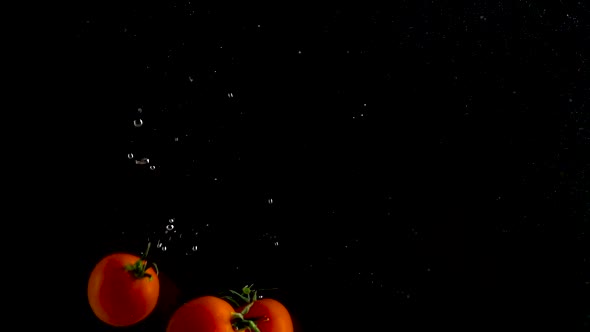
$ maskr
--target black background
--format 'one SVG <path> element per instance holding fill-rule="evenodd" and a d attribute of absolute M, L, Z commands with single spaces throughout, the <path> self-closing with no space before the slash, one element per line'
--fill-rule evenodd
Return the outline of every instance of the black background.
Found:
<path fill-rule="evenodd" d="M 360 330 L 491 329 L 552 327 L 563 331 L 588 329 L 589 257 L 587 248 L 590 204 L 588 174 L 590 158 L 589 7 L 581 1 L 462 1 L 394 2 L 390 9 L 317 6 L 229 6 L 225 8 L 204 8 L 194 1 L 103 3 L 77 4 L 67 23 L 68 47 L 60 55 L 59 80 L 66 83 L 59 96 L 64 106 L 55 144 L 47 151 L 58 171 L 50 176 L 61 196 L 63 246 L 71 268 L 67 287 L 73 291 L 72 311 L 61 322 L 88 331 L 116 331 L 97 320 L 90 311 L 85 294 L 88 275 L 100 258 L 117 250 L 140 254 L 152 240 L 151 256 L 161 269 L 162 293 L 158 308 L 148 319 L 124 331 L 163 331 L 171 312 L 185 300 L 253 283 L 260 288 L 278 288 L 264 294 L 281 300 L 290 309 L 300 331 Z M 176 231 L 164 234 L 171 217 Z M 149 157 L 149 165 L 135 163 Z"/>

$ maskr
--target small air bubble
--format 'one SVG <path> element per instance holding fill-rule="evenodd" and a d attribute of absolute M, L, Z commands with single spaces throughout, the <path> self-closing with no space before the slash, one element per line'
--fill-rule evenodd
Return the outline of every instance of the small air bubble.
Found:
<path fill-rule="evenodd" d="M 174 140 L 176 142 L 180 141 L 179 140 L 179 137 L 175 137 Z"/>
<path fill-rule="evenodd" d="M 143 112 L 142 108 L 138 108 L 137 112 L 138 110 L 138 113 L 142 114 L 141 113 Z"/>
<path fill-rule="evenodd" d="M 156 166 L 152 165 L 148 168 L 150 168 L 151 171 L 152 169 L 152 171 L 156 169 Z"/>
<path fill-rule="evenodd" d="M 174 223 L 175 219 L 176 218 L 171 218 L 167 221 L 170 223 Z"/>
<path fill-rule="evenodd" d="M 133 159 L 134 156 L 133 153 L 128 153 L 127 158 L 129 159 Z"/>
<path fill-rule="evenodd" d="M 133 125 L 137 128 L 141 127 L 143 124 L 143 123 L 142 119 L 137 119 L 133 121 Z"/>
<path fill-rule="evenodd" d="M 166 229 L 169 231 L 174 229 L 174 225 L 170 224 L 166 226 Z"/>
<path fill-rule="evenodd" d="M 192 247 L 192 251 L 197 251 L 197 245 L 195 245 Z"/>
<path fill-rule="evenodd" d="M 273 204 L 273 199 L 271 198 L 268 199 L 268 204 Z"/>
<path fill-rule="evenodd" d="M 274 243 L 275 246 L 278 246 L 279 244 L 278 240 L 277 242 Z"/>
<path fill-rule="evenodd" d="M 161 248 L 162 246 L 162 244 L 159 240 L 156 246 L 158 247 L 156 248 Z"/>
<path fill-rule="evenodd" d="M 166 251 L 167 249 L 167 247 L 166 246 L 162 246 L 161 249 L 162 251 Z"/>
<path fill-rule="evenodd" d="M 226 95 L 228 95 L 228 98 L 233 98 L 234 97 L 233 93 L 230 92 Z"/>

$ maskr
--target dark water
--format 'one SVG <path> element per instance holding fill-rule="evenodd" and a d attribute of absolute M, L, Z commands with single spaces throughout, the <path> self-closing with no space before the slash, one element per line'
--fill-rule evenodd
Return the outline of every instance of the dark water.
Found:
<path fill-rule="evenodd" d="M 590 309 L 588 236 L 590 212 L 589 173 L 590 158 L 589 7 L 583 1 L 540 1 L 394 2 L 390 10 L 359 7 L 249 6 L 208 9 L 193 1 L 151 4 L 135 1 L 111 7 L 101 4 L 79 6 L 70 32 L 72 51 L 63 57 L 74 126 L 66 126 L 64 180 L 67 197 L 64 218 L 69 219 L 75 271 L 72 277 L 74 326 L 85 331 L 113 331 L 92 316 L 85 295 L 88 273 L 102 256 L 117 251 L 140 253 L 151 240 L 151 255 L 161 268 L 162 294 L 158 308 L 148 319 L 127 331 L 163 331 L 173 309 L 189 298 L 254 284 L 260 288 L 276 288 L 265 295 L 280 299 L 290 309 L 301 331 L 408 331 L 435 329 L 503 330 L 513 327 L 530 330 L 545 326 L 567 331 L 588 329 Z"/>

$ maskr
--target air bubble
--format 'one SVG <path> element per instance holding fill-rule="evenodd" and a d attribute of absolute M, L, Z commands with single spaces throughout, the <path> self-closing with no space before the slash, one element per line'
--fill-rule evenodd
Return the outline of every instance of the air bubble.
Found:
<path fill-rule="evenodd" d="M 141 113 L 143 112 L 142 108 L 138 108 L 138 113 L 142 114 Z"/>
<path fill-rule="evenodd" d="M 150 168 L 151 171 L 152 169 L 152 171 L 156 169 L 156 166 L 152 165 L 148 168 Z"/>
<path fill-rule="evenodd" d="M 271 198 L 268 199 L 268 204 L 273 204 L 273 199 Z"/>
<path fill-rule="evenodd" d="M 232 92 L 230 92 L 226 95 L 228 95 L 228 98 L 233 98 L 234 96 Z"/>
<path fill-rule="evenodd" d="M 162 251 L 166 251 L 167 249 L 167 247 L 166 246 L 162 246 L 161 249 Z"/>
<path fill-rule="evenodd" d="M 156 246 L 157 248 L 161 248 L 162 246 L 162 244 L 160 240 L 158 240 L 158 242 Z"/>
<path fill-rule="evenodd" d="M 278 240 L 277 242 L 274 243 L 275 246 L 278 246 L 279 244 Z"/>
<path fill-rule="evenodd" d="M 143 125 L 143 121 L 141 119 L 137 119 L 133 121 L 133 123 L 134 127 L 138 128 L 142 126 Z"/>
<path fill-rule="evenodd" d="M 175 219 L 176 218 L 171 218 L 167 221 L 170 223 L 174 223 Z"/>
<path fill-rule="evenodd" d="M 127 158 L 129 159 L 133 159 L 134 156 L 133 153 L 128 153 Z"/>
<path fill-rule="evenodd" d="M 135 164 L 140 165 L 144 165 L 149 163 L 149 158 L 142 158 L 138 160 L 135 160 Z"/>
<path fill-rule="evenodd" d="M 166 229 L 169 231 L 174 229 L 174 225 L 170 224 L 166 226 Z"/>
<path fill-rule="evenodd" d="M 197 251 L 197 245 L 195 245 L 192 247 L 192 251 Z"/>

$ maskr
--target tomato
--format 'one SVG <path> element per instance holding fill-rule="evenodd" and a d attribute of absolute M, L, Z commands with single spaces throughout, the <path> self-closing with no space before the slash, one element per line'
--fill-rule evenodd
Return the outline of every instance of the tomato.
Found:
<path fill-rule="evenodd" d="M 231 321 L 234 310 L 229 303 L 220 298 L 212 296 L 203 296 L 192 300 L 182 305 L 172 316 L 167 327 L 166 332 L 234 332 Z"/>
<path fill-rule="evenodd" d="M 247 314 L 244 315 L 244 319 L 253 320 L 261 332 L 293 332 L 293 323 L 290 315 L 286 307 L 276 300 L 269 298 L 262 298 L 264 299 L 259 299 L 253 302 Z M 241 312 L 244 308 L 243 306 L 236 311 Z"/>
<path fill-rule="evenodd" d="M 100 320 L 112 326 L 128 326 L 136 323 L 147 317 L 155 308 L 159 294 L 159 280 L 156 272 L 151 267 L 146 269 L 147 262 L 134 255 L 123 253 L 116 253 L 103 258 L 94 268 L 90 275 L 88 286 L 88 298 L 91 309 Z"/>

